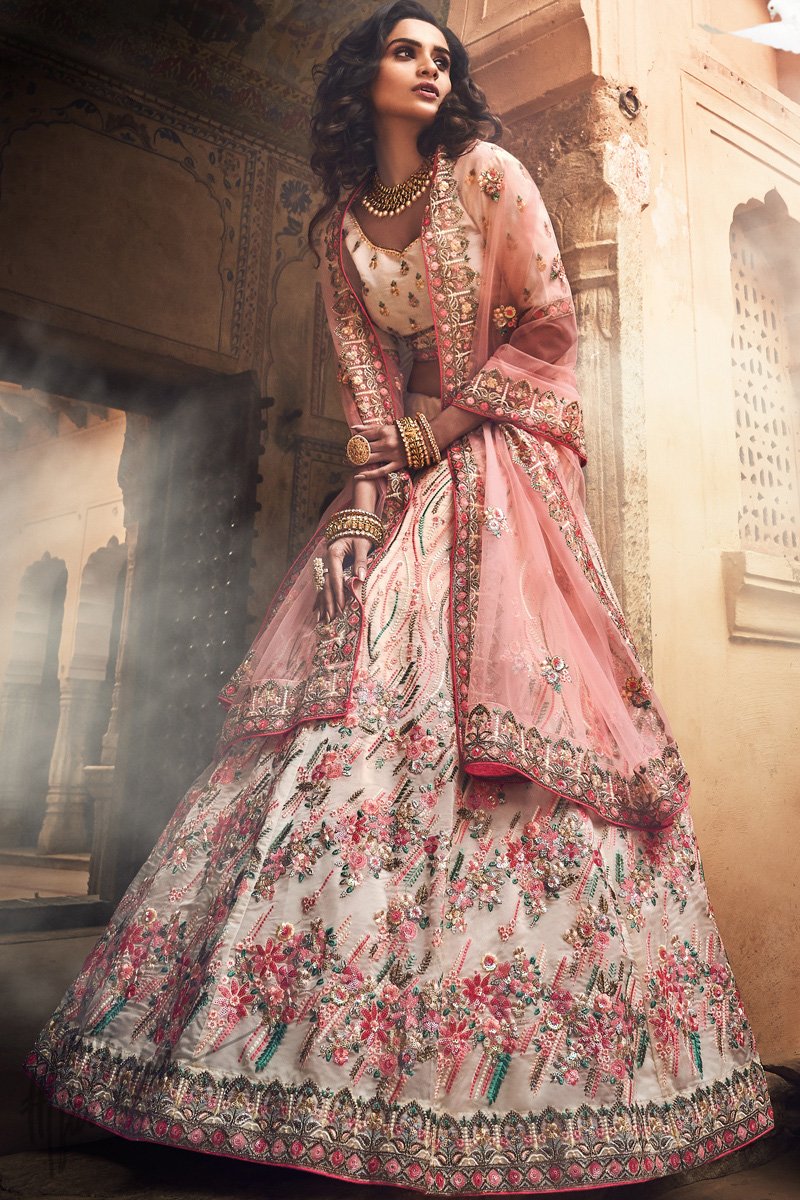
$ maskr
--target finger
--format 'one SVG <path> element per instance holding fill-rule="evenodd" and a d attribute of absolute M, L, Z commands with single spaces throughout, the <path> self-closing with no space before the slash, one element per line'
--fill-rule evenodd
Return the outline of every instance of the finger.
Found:
<path fill-rule="evenodd" d="M 332 555 L 330 559 L 330 569 L 328 577 L 331 581 L 333 600 L 336 607 L 334 612 L 343 610 L 345 605 L 344 588 L 342 570 L 342 560 L 337 556 Z"/>
<path fill-rule="evenodd" d="M 392 461 L 383 466 L 370 470 L 362 472 L 354 478 L 357 480 L 368 480 L 383 477 L 394 471 L 398 471 L 407 469 L 407 464 L 399 461 Z"/>
<path fill-rule="evenodd" d="M 379 425 L 355 425 L 351 427 L 352 433 L 357 433 L 366 438 L 371 443 L 383 435 L 383 427 Z"/>
<path fill-rule="evenodd" d="M 363 581 L 366 575 L 368 551 L 371 544 L 369 539 L 359 538 L 354 540 L 354 576 Z"/>
<path fill-rule="evenodd" d="M 330 623 L 334 615 L 334 603 L 332 590 L 330 568 L 325 577 L 325 586 L 321 594 L 323 597 L 323 611 L 325 623 Z"/>

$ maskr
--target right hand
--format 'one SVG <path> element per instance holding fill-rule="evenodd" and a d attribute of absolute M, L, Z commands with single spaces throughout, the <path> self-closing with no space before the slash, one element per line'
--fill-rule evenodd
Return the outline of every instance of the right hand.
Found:
<path fill-rule="evenodd" d="M 370 538 L 346 536 L 335 540 L 328 548 L 327 553 L 321 555 L 328 569 L 325 575 L 325 588 L 317 594 L 314 606 L 319 621 L 330 622 L 345 609 L 345 593 L 344 562 L 350 556 L 353 560 L 353 576 L 363 580 L 366 573 L 368 554 L 372 547 Z"/>

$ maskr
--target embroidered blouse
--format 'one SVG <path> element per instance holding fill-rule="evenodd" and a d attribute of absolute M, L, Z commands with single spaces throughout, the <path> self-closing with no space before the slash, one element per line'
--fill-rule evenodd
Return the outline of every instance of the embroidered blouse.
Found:
<path fill-rule="evenodd" d="M 402 250 L 376 245 L 367 237 L 351 208 L 346 214 L 342 229 L 343 239 L 361 280 L 361 294 L 365 308 L 378 330 L 391 336 L 391 342 L 381 338 L 384 348 L 397 350 L 403 367 L 408 371 L 413 361 L 433 361 L 439 356 L 421 236 L 416 238 Z M 482 248 L 481 230 L 471 222 L 464 254 L 465 261 L 480 264 Z"/>

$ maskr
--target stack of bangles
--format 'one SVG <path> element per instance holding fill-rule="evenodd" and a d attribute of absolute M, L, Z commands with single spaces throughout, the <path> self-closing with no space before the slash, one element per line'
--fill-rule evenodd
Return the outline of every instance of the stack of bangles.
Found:
<path fill-rule="evenodd" d="M 441 461 L 441 454 L 435 440 L 430 422 L 424 413 L 419 412 L 413 416 L 400 417 L 395 423 L 403 443 L 408 464 L 411 469 L 419 469 L 437 464 Z"/>
<path fill-rule="evenodd" d="M 325 530 L 325 537 L 328 545 L 339 538 L 351 536 L 358 537 L 366 537 L 377 547 L 381 546 L 384 540 L 386 531 L 384 524 L 375 514 L 366 510 L 355 508 L 347 508 L 341 510 L 334 515 L 328 523 Z"/>
<path fill-rule="evenodd" d="M 405 416 L 397 419 L 395 423 L 402 442 L 408 467 L 415 470 L 435 465 L 441 462 L 441 454 L 428 419 L 424 413 L 419 412 L 413 416 Z M 345 451 L 347 459 L 355 466 L 363 466 L 368 462 L 370 455 L 370 443 L 363 435 L 357 434 L 349 439 Z"/>

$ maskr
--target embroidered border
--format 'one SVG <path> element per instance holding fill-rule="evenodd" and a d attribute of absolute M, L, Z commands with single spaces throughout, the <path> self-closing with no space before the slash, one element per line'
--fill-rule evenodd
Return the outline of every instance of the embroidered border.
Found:
<path fill-rule="evenodd" d="M 543 390 L 526 379 L 513 379 L 498 368 L 493 367 L 478 372 L 461 390 L 453 402 L 457 407 L 479 411 L 488 417 L 517 424 L 530 433 L 543 435 L 561 443 L 576 452 L 585 464 L 586 450 L 581 407 L 578 401 L 559 396 L 551 390 Z"/>
<path fill-rule="evenodd" d="M 498 706 L 475 705 L 465 717 L 463 732 L 464 766 L 478 774 L 489 773 L 481 769 L 485 766 L 499 764 L 521 772 L 557 795 L 569 798 L 593 810 L 604 819 L 615 824 L 653 830 L 668 826 L 689 800 L 689 779 L 676 745 L 666 745 L 659 758 L 651 758 L 630 775 L 625 775 L 614 767 L 605 765 L 600 755 L 586 747 L 576 745 L 566 738 L 550 739 L 533 727 L 526 727 L 517 720 L 513 713 Z"/>
<path fill-rule="evenodd" d="M 466 223 L 466 215 L 460 201 L 452 160 L 440 150 L 436 160 L 429 201 L 422 227 L 422 243 L 427 271 L 432 308 L 438 338 L 443 406 L 450 400 L 467 376 L 478 309 L 476 273 L 466 260 L 469 239 L 460 227 Z"/>
<path fill-rule="evenodd" d="M 458 735 L 463 760 L 463 726 L 468 710 L 469 673 L 478 603 L 481 549 L 481 530 L 479 516 L 484 507 L 484 483 L 467 436 L 451 444 L 448 455 L 453 482 L 454 532 L 451 554 L 451 663 Z"/>
<path fill-rule="evenodd" d="M 524 432 L 506 423 L 503 432 L 513 461 L 523 469 L 531 485 L 546 501 L 550 517 L 556 522 L 570 551 L 605 608 L 616 628 L 638 662 L 638 654 L 623 613 L 600 571 L 582 530 L 575 518 L 574 510 L 568 499 L 556 468 L 549 458 L 546 450 L 534 436 L 524 436 Z"/>
<path fill-rule="evenodd" d="M 771 1131 L 774 1121 L 763 1069 L 758 1061 L 733 1070 L 730 1076 L 661 1104 L 582 1106 L 574 1109 L 452 1117 L 415 1102 L 400 1105 L 313 1085 L 287 1086 L 277 1080 L 222 1077 L 165 1060 L 144 1062 L 99 1046 L 74 1031 L 59 1031 L 52 1023 L 26 1060 L 25 1069 L 57 1106 L 122 1136 L 270 1164 L 298 1167 L 358 1182 L 388 1183 L 441 1194 L 471 1194 L 546 1192 L 647 1180 L 709 1162 Z"/>

